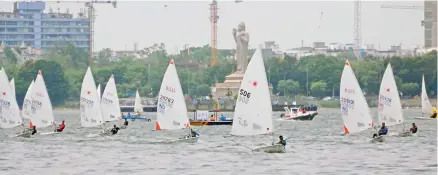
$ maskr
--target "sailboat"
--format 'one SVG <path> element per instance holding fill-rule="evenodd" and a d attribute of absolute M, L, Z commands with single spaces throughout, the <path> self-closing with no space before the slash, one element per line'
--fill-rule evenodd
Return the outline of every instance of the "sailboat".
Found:
<path fill-rule="evenodd" d="M 143 110 L 143 108 L 142 101 L 138 91 L 138 90 L 137 88 L 136 94 L 134 106 L 134 112 L 137 114 L 134 116 L 130 116 L 132 120 L 133 119 L 146 119 L 142 117 L 141 116 L 144 111 Z M 137 115 L 138 114 L 140 115 Z"/>
<path fill-rule="evenodd" d="M 27 119 L 31 119 L 31 108 L 32 100 L 31 96 L 32 88 L 34 84 L 34 80 L 32 80 L 31 84 L 29 86 L 24 99 L 21 113 L 22 117 Z"/>
<path fill-rule="evenodd" d="M 99 83 L 97 88 L 96 92 L 97 91 L 98 98 L 100 101 L 101 97 L 101 86 Z"/>
<path fill-rule="evenodd" d="M 393 73 L 392 68 L 389 62 L 387 67 L 382 78 L 379 93 L 378 106 L 379 124 L 385 123 L 387 127 L 399 125 L 403 125 L 404 121 L 402 107 L 400 99 L 399 94 Z M 402 131 L 401 135 L 405 134 L 409 135 L 411 133 L 408 131 Z"/>
<path fill-rule="evenodd" d="M 96 90 L 96 87 L 95 82 L 90 68 L 89 66 L 85 75 L 82 83 L 80 101 L 80 110 L 81 126 L 84 127 L 92 127 L 101 126 L 103 130 L 103 128 L 102 124 L 104 119 L 103 118 L 101 105 L 98 94 Z M 106 134 L 104 129 L 101 134 Z"/>
<path fill-rule="evenodd" d="M 44 128 L 50 126 L 54 126 L 54 118 L 52 105 L 50 99 L 41 71 L 38 71 L 38 73 L 35 82 L 32 87 L 31 92 L 31 98 L 32 100 L 31 107 L 30 124 L 32 128 L 32 126 L 36 126 L 36 128 Z M 53 128 L 52 132 L 44 133 L 40 133 L 43 135 L 56 133 L 54 128 Z"/>
<path fill-rule="evenodd" d="M 118 95 L 115 82 L 114 77 L 112 74 L 108 81 L 105 88 L 100 100 L 103 118 L 103 121 L 108 122 L 112 122 L 120 119 L 121 113 Z"/>
<path fill-rule="evenodd" d="M 270 93 L 266 76 L 265 68 L 262 55 L 261 50 L 257 49 L 249 63 L 242 81 L 240 87 L 234 114 L 233 125 L 232 124 L 231 134 L 237 136 L 247 136 L 267 134 L 271 134 L 274 130 L 272 119 L 272 109 Z M 285 146 L 278 144 L 274 144 L 262 147 L 252 150 L 257 151 L 271 153 L 281 153 L 285 152 Z"/>
<path fill-rule="evenodd" d="M 422 84 L 421 99 L 422 113 L 422 117 L 415 117 L 415 119 L 431 120 L 433 119 L 429 117 L 433 114 L 433 108 L 429 100 L 426 89 L 425 85 L 424 74 L 422 77 Z"/>
<path fill-rule="evenodd" d="M 0 127 L 3 128 L 7 129 L 12 128 L 19 126 L 23 124 L 23 121 L 21 117 L 20 118 L 20 113 L 19 109 L 15 96 L 14 96 L 10 86 L 0 86 Z M 0 71 L 0 84 L 8 84 L 8 79 L 5 70 L 2 68 Z M 26 137 L 30 137 L 30 133 L 28 132 L 18 135 L 19 136 Z"/>
<path fill-rule="evenodd" d="M 172 59 L 169 64 L 167 69 L 164 75 L 158 97 L 157 114 L 157 118 L 155 128 L 157 130 L 176 130 L 188 128 L 190 127 L 189 119 L 187 115 L 187 109 L 178 75 L 176 68 L 174 64 L 174 60 Z M 198 137 L 184 137 L 170 142 L 187 142 L 194 143 L 198 141 Z"/>
<path fill-rule="evenodd" d="M 370 110 L 366 100 L 360 86 L 354 73 L 348 60 L 346 60 L 344 68 L 341 76 L 340 85 L 340 97 L 341 113 L 342 119 L 344 123 L 344 134 L 348 134 L 359 133 L 369 129 L 374 126 L 370 112 Z M 376 141 L 383 141 L 379 137 L 372 140 Z"/>
<path fill-rule="evenodd" d="M 14 96 L 16 95 L 15 90 L 15 82 L 13 77 L 9 83 Z"/>

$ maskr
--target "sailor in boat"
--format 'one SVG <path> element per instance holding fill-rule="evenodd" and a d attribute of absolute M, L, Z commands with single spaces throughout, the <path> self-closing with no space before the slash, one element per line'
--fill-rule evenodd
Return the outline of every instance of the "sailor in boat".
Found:
<path fill-rule="evenodd" d="M 128 126 L 128 119 L 127 121 L 126 117 L 123 125 L 126 127 Z"/>
<path fill-rule="evenodd" d="M 191 137 L 198 137 L 199 135 L 199 133 L 198 133 L 192 129 L 190 127 L 191 133 Z"/>
<path fill-rule="evenodd" d="M 31 135 L 33 135 L 37 133 L 36 126 L 34 124 L 31 130 L 32 131 Z"/>
<path fill-rule="evenodd" d="M 283 144 L 281 145 L 286 146 L 286 140 L 283 139 L 283 136 L 279 136 L 280 141 L 276 144 Z"/>
<path fill-rule="evenodd" d="M 415 134 L 416 133 L 418 129 L 415 123 L 412 123 L 412 128 L 410 128 L 410 131 L 413 133 L 411 134 Z"/>
<path fill-rule="evenodd" d="M 437 111 L 434 111 L 432 115 L 431 114 L 430 118 L 436 118 L 437 116 Z"/>
<path fill-rule="evenodd" d="M 376 134 L 373 135 L 373 138 L 383 135 L 386 135 L 388 131 L 388 129 L 385 125 L 385 123 L 382 123 L 382 126 L 378 132 L 378 135 Z"/>
<path fill-rule="evenodd" d="M 126 119 L 126 117 L 123 112 L 121 116 L 122 119 Z"/>
<path fill-rule="evenodd" d="M 115 125 L 114 125 L 112 129 L 109 131 L 113 134 L 112 135 L 118 134 L 116 133 L 121 129 Z"/>
<path fill-rule="evenodd" d="M 59 128 L 56 129 L 55 132 L 62 132 L 64 130 L 65 126 L 65 121 L 63 120 L 61 124 L 60 123 Z"/>
<path fill-rule="evenodd" d="M 227 121 L 227 117 L 223 114 L 221 114 L 221 120 L 223 121 Z"/>
<path fill-rule="evenodd" d="M 215 119 L 213 115 L 210 116 L 210 121 L 215 121 Z"/>

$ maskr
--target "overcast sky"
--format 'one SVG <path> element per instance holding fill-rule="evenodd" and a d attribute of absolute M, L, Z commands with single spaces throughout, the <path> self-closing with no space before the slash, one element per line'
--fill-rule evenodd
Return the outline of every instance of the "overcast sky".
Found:
<path fill-rule="evenodd" d="M 303 39 L 306 46 L 311 46 L 314 41 L 353 43 L 354 25 L 354 1 L 249 1 L 245 1 L 237 4 L 232 1 L 219 1 L 218 48 L 234 48 L 235 44 L 231 34 L 232 28 L 237 28 L 238 22 L 244 22 L 250 35 L 250 45 L 255 46 L 266 41 L 275 41 L 279 44 L 281 49 L 299 47 Z M 119 0 L 115 9 L 109 4 L 96 4 L 97 14 L 95 32 L 95 49 L 110 48 L 116 50 L 133 49 L 134 42 L 138 42 L 139 48 L 147 47 L 155 43 L 165 43 L 169 52 L 174 52 L 185 44 L 196 45 L 209 44 L 211 37 L 209 15 L 209 1 L 135 1 Z M 387 4 L 423 6 L 423 1 L 367 1 L 362 3 L 362 32 L 363 44 L 375 44 L 376 48 L 386 49 L 393 45 L 398 45 L 402 43 L 403 48 L 410 48 L 414 45 L 423 45 L 423 29 L 420 22 L 423 18 L 423 10 L 381 9 L 380 5 Z M 64 11 L 68 8 L 71 12 L 76 14 L 80 8 L 84 8 L 83 3 L 46 3 L 47 8 Z M 0 4 L 0 9 L 9 12 L 12 8 L 12 1 L 6 2 L 2 0 Z"/>

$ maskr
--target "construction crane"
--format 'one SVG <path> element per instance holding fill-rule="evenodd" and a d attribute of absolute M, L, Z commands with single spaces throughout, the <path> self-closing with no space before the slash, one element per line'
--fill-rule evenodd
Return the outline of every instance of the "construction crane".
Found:
<path fill-rule="evenodd" d="M 218 13 L 217 0 L 213 0 L 211 4 L 210 5 L 210 13 L 211 31 L 211 57 L 210 66 L 216 66 L 217 52 L 217 23 L 219 18 Z"/>
<path fill-rule="evenodd" d="M 211 55 L 210 66 L 216 66 L 217 60 L 217 25 L 219 17 L 218 14 L 218 4 L 217 0 L 212 0 L 212 2 L 210 5 L 210 13 L 211 31 Z M 239 3 L 244 2 L 241 0 L 235 0 L 235 3 Z"/>
<path fill-rule="evenodd" d="M 95 14 L 94 4 L 104 4 L 102 3 L 108 4 L 112 4 L 115 9 L 117 6 L 117 2 L 116 0 L 112 1 L 103 1 L 97 0 L 83 1 L 75 0 L 77 1 L 67 0 L 63 1 L 57 0 L 59 1 L 45 1 L 43 2 L 64 3 L 85 3 L 85 7 L 89 8 L 88 9 L 89 30 L 89 66 L 91 67 L 93 64 L 94 41 L 94 32 Z"/>
<path fill-rule="evenodd" d="M 362 58 L 361 54 L 362 38 L 361 25 L 362 27 L 361 16 L 361 0 L 355 0 L 354 3 L 354 53 L 358 60 L 359 60 Z"/>

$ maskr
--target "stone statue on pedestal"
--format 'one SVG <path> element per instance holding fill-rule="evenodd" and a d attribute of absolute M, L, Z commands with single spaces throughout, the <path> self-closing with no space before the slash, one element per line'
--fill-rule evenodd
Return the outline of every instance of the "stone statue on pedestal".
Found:
<path fill-rule="evenodd" d="M 238 29 L 233 28 L 233 32 L 232 32 L 234 39 L 236 43 L 236 49 L 235 58 L 237 62 L 237 68 L 236 73 L 239 73 L 244 74 L 247 66 L 248 64 L 248 48 L 249 36 L 248 32 L 246 32 L 245 24 L 242 22 L 238 25 Z"/>

